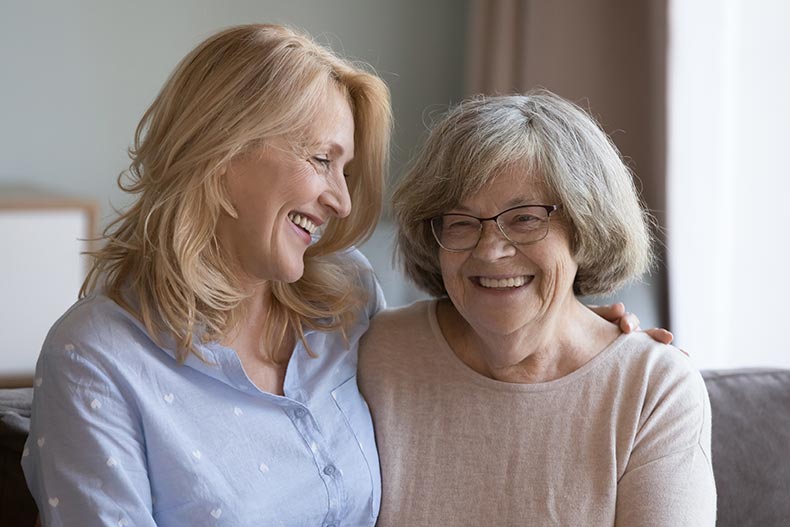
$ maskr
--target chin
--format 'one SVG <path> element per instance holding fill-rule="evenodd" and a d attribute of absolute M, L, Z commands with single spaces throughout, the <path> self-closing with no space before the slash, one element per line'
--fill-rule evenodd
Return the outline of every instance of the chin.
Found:
<path fill-rule="evenodd" d="M 292 283 L 298 281 L 303 277 L 305 269 L 304 257 L 304 253 L 301 253 L 298 258 L 294 258 L 294 260 L 283 266 L 283 275 L 282 282 Z"/>
<path fill-rule="evenodd" d="M 287 283 L 292 283 L 296 282 L 301 279 L 304 274 L 304 266 L 302 265 L 297 268 L 285 270 L 280 274 L 279 281 Z"/>
<path fill-rule="evenodd" d="M 297 262 L 288 262 L 290 263 L 281 262 L 277 265 L 258 268 L 255 272 L 250 274 L 256 279 L 262 281 L 273 281 L 285 283 L 293 283 L 301 279 L 304 273 L 304 263 L 300 260 Z"/>

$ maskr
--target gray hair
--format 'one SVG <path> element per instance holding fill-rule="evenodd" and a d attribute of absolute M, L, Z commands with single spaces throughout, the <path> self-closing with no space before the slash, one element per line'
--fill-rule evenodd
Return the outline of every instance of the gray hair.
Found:
<path fill-rule="evenodd" d="M 421 151 L 397 186 L 393 198 L 393 206 L 398 226 L 397 249 L 406 274 L 422 289 L 435 296 L 447 295 L 439 265 L 438 246 L 432 236 L 429 220 L 455 207 L 508 167 L 523 166 L 525 176 L 538 176 L 562 206 L 562 213 L 569 227 L 572 251 L 579 268 L 573 285 L 576 295 L 610 294 L 629 281 L 639 278 L 653 263 L 652 240 L 649 227 L 654 221 L 640 204 L 631 174 L 613 143 L 591 117 L 579 107 L 546 90 L 538 90 L 522 95 L 472 98 L 451 109 L 434 127 Z"/>

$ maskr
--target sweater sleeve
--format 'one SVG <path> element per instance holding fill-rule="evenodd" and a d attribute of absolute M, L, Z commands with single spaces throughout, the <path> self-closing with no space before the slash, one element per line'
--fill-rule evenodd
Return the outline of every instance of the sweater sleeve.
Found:
<path fill-rule="evenodd" d="M 616 513 L 616 526 L 649 526 L 653 527 L 714 526 L 716 519 L 716 492 L 710 454 L 711 430 L 710 404 L 701 375 L 689 368 L 681 377 L 664 372 L 661 384 L 665 387 L 647 398 L 643 412 L 643 418 L 625 471 L 618 483 Z"/>
<path fill-rule="evenodd" d="M 137 410 L 102 365 L 83 354 L 83 345 L 78 342 L 59 342 L 48 339 L 38 363 L 31 430 L 23 456 L 22 463 L 31 492 L 37 502 L 43 524 L 49 527 L 85 525 L 98 526 L 155 526 L 142 430 Z"/>

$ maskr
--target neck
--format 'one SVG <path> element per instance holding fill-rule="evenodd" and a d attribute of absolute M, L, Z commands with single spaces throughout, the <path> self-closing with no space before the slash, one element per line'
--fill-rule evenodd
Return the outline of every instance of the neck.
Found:
<path fill-rule="evenodd" d="M 279 363 L 286 362 L 290 356 L 292 346 L 286 350 L 266 350 L 260 349 L 267 329 L 272 330 L 266 324 L 270 321 L 271 291 L 269 282 L 256 285 L 249 290 L 249 295 L 237 308 L 236 324 L 232 330 L 223 340 L 223 344 L 235 350 L 242 360 L 247 358 Z"/>
<path fill-rule="evenodd" d="M 287 338 L 279 350 L 263 350 L 262 346 L 267 326 L 267 319 L 271 302 L 271 292 L 268 283 L 256 287 L 250 295 L 238 309 L 240 314 L 235 329 L 221 342 L 226 346 L 234 350 L 238 356 L 247 375 L 254 384 L 264 391 L 280 395 L 284 393 L 284 383 L 287 363 L 290 359 L 295 343 L 292 337 Z"/>
<path fill-rule="evenodd" d="M 476 327 L 461 316 L 449 300 L 440 302 L 437 315 L 445 338 L 458 357 L 468 366 L 482 375 L 505 382 L 522 383 L 537 383 L 555 380 L 571 373 L 585 364 L 619 336 L 619 328 L 590 311 L 571 294 L 563 302 L 534 321 L 515 331 L 505 334 L 492 332 L 480 327 Z"/>

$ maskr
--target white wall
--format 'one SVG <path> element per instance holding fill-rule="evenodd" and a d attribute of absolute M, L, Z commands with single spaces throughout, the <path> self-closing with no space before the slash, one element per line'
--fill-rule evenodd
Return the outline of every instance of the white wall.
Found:
<path fill-rule="evenodd" d="M 790 351 L 785 330 L 790 284 L 786 278 L 790 238 L 790 172 L 787 161 L 787 124 L 790 120 L 790 31 L 790 4 L 782 0 L 673 0 L 670 13 L 668 231 L 672 325 L 678 343 L 689 351 L 701 367 L 779 366 L 790 367 Z"/>
<path fill-rule="evenodd" d="M 53 322 L 60 317 L 73 302 L 83 280 L 87 259 L 79 254 L 88 249 L 87 244 L 81 240 L 89 230 L 89 210 L 70 205 L 33 209 L 4 209 L 0 204 L 0 239 L 5 250 L 0 262 L 0 287 L 2 294 L 0 305 L 0 319 L 3 330 L 3 351 L 0 355 L 0 386 L 13 379 L 19 380 L 31 377 L 41 344 Z M 30 244 L 30 239 L 42 241 Z"/>

